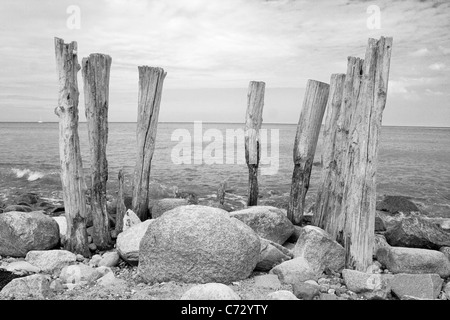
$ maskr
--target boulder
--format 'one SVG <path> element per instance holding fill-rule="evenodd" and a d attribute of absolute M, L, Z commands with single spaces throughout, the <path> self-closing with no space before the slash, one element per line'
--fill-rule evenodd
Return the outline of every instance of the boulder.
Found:
<path fill-rule="evenodd" d="M 292 285 L 294 295 L 298 298 L 302 300 L 312 300 L 317 296 L 319 296 L 320 292 L 320 287 L 319 285 L 306 282 L 299 282 Z"/>
<path fill-rule="evenodd" d="M 184 293 L 180 300 L 242 300 L 229 286 L 219 283 L 209 283 L 205 284 L 196 285 Z"/>
<path fill-rule="evenodd" d="M 255 287 L 277 290 L 281 288 L 281 283 L 277 275 L 271 274 L 266 274 L 264 275 L 260 275 L 253 278 L 255 283 Z"/>
<path fill-rule="evenodd" d="M 89 266 L 96 267 L 98 267 L 101 260 L 102 260 L 102 256 L 98 254 L 96 254 L 92 256 L 89 262 Z"/>
<path fill-rule="evenodd" d="M 266 239 L 260 238 L 261 242 L 261 246 L 260 257 L 259 261 L 254 270 L 263 271 L 270 271 L 274 267 L 279 264 L 285 261 L 292 259 L 292 254 L 288 250 L 277 244 Z"/>
<path fill-rule="evenodd" d="M 8 283 L 0 292 L 0 298 L 12 299 L 17 300 L 40 299 L 44 299 L 50 296 L 52 292 L 50 288 L 50 277 L 45 275 L 38 274 L 25 277 L 17 278 Z"/>
<path fill-rule="evenodd" d="M 417 217 L 409 217 L 401 220 L 402 221 L 392 228 L 388 229 L 385 235 L 387 242 L 392 246 L 431 249 L 437 250 L 443 246 L 450 246 L 450 229 L 443 229 L 440 224 L 435 223 L 433 220 Z"/>
<path fill-rule="evenodd" d="M 419 208 L 411 201 L 407 198 L 403 196 L 388 196 L 390 195 L 384 197 L 382 201 L 377 203 L 376 210 L 383 211 L 393 214 L 399 213 L 401 212 L 407 214 L 413 212 L 420 212 Z"/>
<path fill-rule="evenodd" d="M 284 284 L 293 284 L 299 282 L 303 282 L 309 280 L 313 280 L 317 281 L 321 273 L 315 266 L 311 266 L 307 260 L 302 257 L 296 258 L 282 263 L 273 268 L 270 272 L 272 274 L 276 274 L 281 282 Z"/>
<path fill-rule="evenodd" d="M 449 260 L 450 262 L 450 247 L 442 247 L 438 250 L 443 253 L 444 253 L 444 254 Z"/>
<path fill-rule="evenodd" d="M 184 199 L 174 198 L 167 198 L 165 199 L 161 199 L 154 201 L 150 209 L 152 219 L 155 219 L 159 217 L 164 213 L 173 209 L 180 206 L 185 206 L 189 204 L 188 200 Z"/>
<path fill-rule="evenodd" d="M 10 205 L 3 209 L 4 214 L 5 213 L 10 212 L 32 212 L 32 208 L 30 206 L 24 205 Z"/>
<path fill-rule="evenodd" d="M 76 262 L 76 255 L 71 252 L 63 250 L 51 250 L 49 251 L 31 251 L 27 253 L 26 257 L 26 261 L 35 266 L 39 268 L 42 272 L 50 274 L 59 274 L 64 267 Z"/>
<path fill-rule="evenodd" d="M 409 296 L 421 299 L 436 299 L 439 295 L 442 287 L 443 281 L 438 274 L 407 274 L 402 273 L 398 274 L 395 274 L 391 282 L 392 288 L 392 292 L 399 298 L 403 300 L 404 296 Z"/>
<path fill-rule="evenodd" d="M 112 272 L 107 272 L 105 275 L 98 279 L 96 283 L 100 286 L 108 288 L 112 288 L 116 290 L 123 290 L 126 286 L 127 284 L 125 280 L 120 279 L 116 278 Z"/>
<path fill-rule="evenodd" d="M 150 224 L 154 223 L 156 220 L 151 219 L 135 225 L 124 231 L 118 235 L 116 243 L 116 248 L 121 258 L 130 264 L 137 265 L 139 260 L 139 247 L 140 243 Z"/>
<path fill-rule="evenodd" d="M 36 267 L 25 261 L 16 261 L 11 263 L 6 266 L 5 270 L 12 272 L 16 274 L 30 274 L 39 273 L 41 270 L 37 267 Z"/>
<path fill-rule="evenodd" d="M 374 257 L 376 256 L 376 252 L 381 248 L 389 248 L 390 246 L 387 242 L 384 236 L 379 234 L 375 234 L 374 241 L 373 255 Z"/>
<path fill-rule="evenodd" d="M 386 227 L 384 222 L 382 218 L 381 217 L 377 215 L 375 219 L 375 232 L 382 232 L 386 231 Z"/>
<path fill-rule="evenodd" d="M 295 258 L 301 257 L 308 261 L 311 265 L 315 265 L 321 272 L 327 269 L 337 272 L 343 269 L 345 264 L 345 250 L 341 245 L 331 238 L 329 234 L 320 228 L 313 226 L 304 226 L 302 229 L 293 252 Z"/>
<path fill-rule="evenodd" d="M 267 295 L 267 300 L 299 300 L 292 292 L 285 290 L 280 290 L 275 292 L 274 292 Z"/>
<path fill-rule="evenodd" d="M 392 247 L 388 248 L 381 248 L 377 251 L 376 256 L 377 260 L 390 271 L 393 273 L 428 274 L 435 273 L 444 278 L 448 277 L 450 274 L 450 262 L 442 252 L 433 250 L 398 247 Z"/>
<path fill-rule="evenodd" d="M 362 295 L 369 299 L 387 299 L 390 293 L 391 289 L 390 284 L 389 277 L 381 274 L 376 274 L 366 273 L 348 269 L 343 269 L 342 274 L 346 287 L 350 290 L 354 292 Z"/>
<path fill-rule="evenodd" d="M 112 252 L 107 252 L 103 254 L 102 259 L 99 261 L 98 266 L 113 267 L 117 266 L 119 262 L 120 258 L 118 253 L 115 251 L 110 251 Z"/>
<path fill-rule="evenodd" d="M 58 245 L 60 239 L 59 234 L 59 228 L 57 223 L 51 218 L 45 215 L 41 212 L 8 212 L 0 215 L 0 255 L 16 257 L 24 257 L 30 250 L 46 250 L 51 249 Z"/>
<path fill-rule="evenodd" d="M 202 206 L 191 205 L 176 208 L 167 212 L 148 227 L 147 231 L 141 241 L 139 249 L 139 265 L 138 272 L 146 282 L 159 282 L 178 281 L 190 283 L 205 283 L 214 282 L 227 283 L 244 279 L 251 274 L 259 260 L 261 243 L 260 239 L 252 229 L 237 219 L 232 219 L 226 211 L 220 209 Z"/>
<path fill-rule="evenodd" d="M 72 265 L 64 267 L 61 272 L 59 277 L 62 282 L 66 284 L 79 284 L 83 282 L 89 283 L 97 280 L 102 277 L 102 274 L 97 270 L 93 268 L 83 264 L 76 265 Z"/>
<path fill-rule="evenodd" d="M 231 217 L 235 218 L 243 222 L 251 228 L 261 237 L 282 245 L 294 232 L 294 226 L 289 220 L 286 215 L 286 211 L 278 208 L 267 206 L 254 206 L 243 210 L 230 212 Z"/>
<path fill-rule="evenodd" d="M 141 223 L 141 220 L 132 210 L 128 209 L 123 218 L 123 231 L 125 231 L 131 227 L 140 223 Z"/>

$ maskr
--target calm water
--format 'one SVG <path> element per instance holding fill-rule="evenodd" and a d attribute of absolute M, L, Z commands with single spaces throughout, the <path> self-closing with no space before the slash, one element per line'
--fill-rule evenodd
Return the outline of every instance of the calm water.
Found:
<path fill-rule="evenodd" d="M 450 217 L 450 128 L 390 127 L 383 127 L 381 136 L 377 179 L 377 190 L 379 198 L 385 194 L 409 196 L 430 214 Z M 6 198 L 20 190 L 24 190 L 60 196 L 58 136 L 58 123 L 0 123 L 0 198 Z M 193 164 L 174 164 L 171 157 L 172 150 L 180 142 L 171 140 L 173 132 L 178 129 L 187 129 L 194 137 L 193 123 L 159 123 L 156 147 L 152 164 L 151 178 L 153 182 L 161 184 L 169 188 L 175 186 L 184 191 L 195 191 L 200 197 L 212 198 L 220 182 L 228 178 L 229 197 L 241 200 L 245 199 L 248 173 L 246 165 L 236 163 L 236 154 L 228 155 L 234 157 L 234 164 L 197 165 Z M 111 123 L 109 127 L 109 142 L 107 147 L 109 166 L 109 191 L 112 195 L 116 191 L 117 175 L 120 168 L 125 170 L 127 190 L 131 188 L 130 182 L 135 162 L 135 135 L 136 123 Z M 292 153 L 296 125 L 264 125 L 263 129 L 279 129 L 279 169 L 276 175 L 260 176 L 260 191 L 264 200 L 277 199 L 283 203 L 289 192 L 292 170 Z M 85 123 L 81 123 L 79 129 L 84 169 L 88 175 L 89 155 L 87 128 Z M 308 201 L 313 201 L 320 178 L 321 168 L 316 166 L 313 170 Z M 240 129 L 242 124 L 203 124 L 203 132 L 209 129 L 218 129 L 225 136 L 226 129 Z M 321 143 L 319 143 L 316 154 L 316 160 L 320 159 Z M 224 160 L 227 155 L 225 146 L 223 152 Z"/>

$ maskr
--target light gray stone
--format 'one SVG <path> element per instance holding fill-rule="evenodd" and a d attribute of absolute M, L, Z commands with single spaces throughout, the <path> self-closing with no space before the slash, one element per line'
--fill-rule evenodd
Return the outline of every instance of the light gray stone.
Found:
<path fill-rule="evenodd" d="M 39 268 L 42 272 L 51 274 L 54 273 L 59 273 L 66 266 L 72 264 L 76 262 L 76 255 L 68 251 L 64 250 L 50 250 L 48 251 L 31 251 L 27 253 L 26 257 L 26 261 L 35 266 Z"/>
<path fill-rule="evenodd" d="M 404 296 L 409 296 L 421 299 L 435 299 L 439 296 L 442 287 L 443 281 L 438 274 L 395 274 L 391 282 L 392 286 L 392 292 L 398 297 L 403 300 Z"/>
<path fill-rule="evenodd" d="M 126 281 L 121 279 L 116 278 L 114 274 L 112 272 L 108 272 L 102 277 L 97 280 L 97 284 L 100 286 L 109 288 L 113 288 L 117 290 L 119 290 L 122 288 L 126 287 Z"/>
<path fill-rule="evenodd" d="M 180 300 L 242 300 L 229 286 L 219 283 L 209 283 L 205 284 L 196 285 L 184 293 Z"/>
<path fill-rule="evenodd" d="M 98 266 L 114 267 L 118 265 L 120 259 L 119 254 L 115 251 L 110 251 L 112 252 L 107 252 L 103 254 L 101 261 L 99 261 Z"/>
<path fill-rule="evenodd" d="M 156 220 L 151 219 L 135 225 L 124 231 L 118 235 L 116 243 L 116 248 L 121 258 L 127 262 L 134 265 L 138 264 L 139 258 L 139 247 L 140 243 L 150 224 L 154 223 Z"/>
<path fill-rule="evenodd" d="M 280 290 L 275 292 L 267 294 L 267 300 L 299 300 L 292 292 L 285 290 Z"/>
<path fill-rule="evenodd" d="M 72 265 L 64 267 L 61 272 L 59 277 L 62 282 L 65 283 L 79 284 L 82 282 L 93 282 L 100 278 L 102 275 L 100 272 L 93 268 L 82 264 Z"/>
<path fill-rule="evenodd" d="M 281 288 L 281 283 L 277 275 L 273 274 L 268 274 L 264 275 L 254 276 L 255 286 L 257 287 L 270 289 L 277 290 Z"/>
<path fill-rule="evenodd" d="M 59 231 L 61 242 L 62 243 L 64 243 L 66 239 L 67 227 L 67 221 L 65 216 L 60 216 L 56 217 L 52 217 L 57 223 L 59 227 Z"/>
<path fill-rule="evenodd" d="M 39 273 L 41 270 L 37 267 L 36 267 L 25 261 L 16 261 L 7 265 L 6 270 L 16 274 L 30 274 Z"/>
<path fill-rule="evenodd" d="M 284 284 L 293 284 L 299 282 L 303 282 L 309 280 L 318 280 L 320 274 L 317 269 L 310 265 L 308 261 L 301 257 L 302 258 L 295 258 L 291 260 L 282 263 L 272 269 L 269 273 L 275 274 L 279 277 L 280 281 Z"/>
<path fill-rule="evenodd" d="M 141 223 L 141 221 L 137 215 L 131 210 L 129 208 L 125 214 L 123 218 L 123 229 L 121 230 L 125 231 L 129 229 L 131 227 L 140 223 Z"/>
<path fill-rule="evenodd" d="M 1 290 L 0 295 L 1 298 L 10 299 L 20 300 L 37 299 L 44 299 L 50 296 L 52 292 L 50 288 L 50 277 L 45 275 L 39 274 L 14 279 L 10 282 Z"/>
<path fill-rule="evenodd" d="M 366 298 L 371 299 L 387 299 L 390 293 L 391 289 L 389 278 L 384 275 L 380 274 L 365 273 L 354 270 L 344 269 L 342 272 L 342 274 L 346 287 L 350 290 L 356 293 L 363 294 Z"/>
<path fill-rule="evenodd" d="M 312 300 L 317 296 L 319 296 L 320 292 L 320 286 L 317 284 L 312 284 L 312 283 L 308 281 L 309 282 L 298 282 L 292 285 L 294 295 L 298 298 L 304 300 Z"/>
<path fill-rule="evenodd" d="M 256 266 L 255 270 L 262 271 L 270 271 L 274 267 L 279 264 L 285 261 L 292 259 L 292 254 L 284 248 L 280 250 L 280 245 L 275 244 L 275 243 L 265 239 L 260 238 L 261 242 L 261 246 L 260 257 L 258 264 Z"/>

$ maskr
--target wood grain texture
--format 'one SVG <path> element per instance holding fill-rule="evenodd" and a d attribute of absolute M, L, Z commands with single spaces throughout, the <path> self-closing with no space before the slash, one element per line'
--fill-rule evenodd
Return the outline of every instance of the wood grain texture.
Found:
<path fill-rule="evenodd" d="M 108 178 L 108 164 L 106 154 L 106 148 L 108 140 L 108 119 L 109 97 L 109 84 L 111 64 L 112 60 L 110 56 L 102 54 L 91 54 L 89 57 L 82 60 L 82 74 L 84 82 L 85 111 L 87 123 L 90 150 L 91 188 L 91 205 L 94 231 L 92 236 L 94 242 L 98 249 L 102 250 L 106 250 L 111 248 L 113 244 L 110 236 L 108 215 L 106 207 L 107 202 L 106 197 L 106 186 Z"/>
<path fill-rule="evenodd" d="M 365 272 L 372 263 L 376 206 L 376 177 L 379 137 L 382 121 L 382 115 L 386 102 L 392 46 L 393 39 L 381 37 L 381 40 L 369 39 L 363 69 L 363 77 L 355 111 L 351 121 L 350 130 L 351 138 L 347 154 L 346 175 L 345 187 L 342 202 L 342 211 L 345 216 L 344 233 L 344 244 L 346 251 L 346 267 Z"/>
<path fill-rule="evenodd" d="M 137 157 L 134 176 L 133 193 L 133 210 L 139 217 L 143 221 L 149 217 L 149 211 L 148 207 L 149 199 L 149 187 L 151 163 L 155 147 L 158 120 L 164 80 L 166 76 L 166 72 L 161 68 L 143 66 L 139 68 L 139 86 L 138 109 L 137 132 Z"/>
<path fill-rule="evenodd" d="M 63 39 L 55 38 L 55 52 L 57 72 L 59 82 L 58 101 L 58 105 L 55 110 L 55 114 L 59 117 L 59 145 L 61 169 L 61 178 L 65 210 L 65 214 L 67 222 L 67 240 L 65 244 L 65 249 L 74 253 L 80 254 L 86 257 L 90 257 L 90 252 L 88 248 L 88 238 L 86 227 L 87 212 L 85 190 L 85 185 L 82 168 L 82 162 L 78 132 L 78 109 L 79 95 L 77 79 L 77 74 L 80 69 L 77 56 L 77 42 L 72 42 L 66 45 Z"/>
<path fill-rule="evenodd" d="M 292 180 L 291 190 L 287 214 L 289 219 L 295 224 L 300 224 L 304 210 L 306 194 L 309 188 L 310 177 L 320 130 L 328 99 L 330 86 L 325 83 L 313 80 L 308 80 L 304 99 L 296 134 L 294 145 L 294 170 Z"/>
<path fill-rule="evenodd" d="M 116 223 L 115 225 L 116 235 L 120 234 L 123 230 L 123 219 L 125 215 L 127 210 L 125 205 L 124 188 L 124 175 L 123 170 L 122 168 L 119 172 L 118 177 L 118 187 L 119 185 L 117 201 L 116 214 Z"/>
<path fill-rule="evenodd" d="M 260 146 L 260 131 L 263 119 L 262 116 L 264 104 L 265 84 L 264 82 L 251 81 L 249 87 L 247 105 L 245 128 L 245 152 L 246 160 L 249 171 L 249 181 L 247 206 L 256 206 L 258 201 L 258 196 L 259 192 L 258 185 L 258 171 L 261 153 Z"/>

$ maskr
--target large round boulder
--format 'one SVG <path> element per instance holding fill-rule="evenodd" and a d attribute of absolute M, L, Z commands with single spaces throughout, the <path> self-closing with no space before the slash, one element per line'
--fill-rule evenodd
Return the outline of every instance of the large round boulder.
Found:
<path fill-rule="evenodd" d="M 21 257 L 25 257 L 28 252 L 34 250 L 46 250 L 51 249 L 58 245 L 60 239 L 60 235 L 58 223 L 53 219 L 45 215 L 38 210 L 37 212 L 7 212 L 0 215 L 0 255 L 4 256 Z"/>
<path fill-rule="evenodd" d="M 247 278 L 252 272 L 259 260 L 260 250 L 260 239 L 253 230 L 239 220 L 232 219 L 226 211 L 216 208 L 201 206 L 191 205 L 179 207 L 167 212 L 149 226 L 140 244 L 139 257 L 139 274 L 147 283 L 177 281 L 189 283 L 229 283 Z"/>
<path fill-rule="evenodd" d="M 231 217 L 235 218 L 243 222 L 253 229 L 260 237 L 282 245 L 295 231 L 294 226 L 287 217 L 285 210 L 269 206 L 255 206 L 243 210 L 231 212 Z"/>

